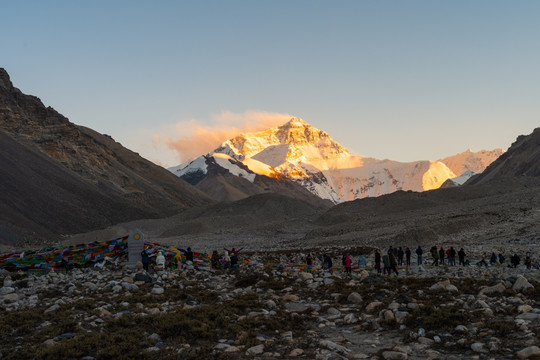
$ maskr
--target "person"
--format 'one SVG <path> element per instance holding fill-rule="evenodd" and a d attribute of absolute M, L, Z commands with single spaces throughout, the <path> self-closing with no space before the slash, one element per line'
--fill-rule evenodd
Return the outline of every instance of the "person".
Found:
<path fill-rule="evenodd" d="M 410 266 L 411 264 L 411 251 L 409 247 L 407 247 L 405 251 L 406 262 L 406 266 Z"/>
<path fill-rule="evenodd" d="M 465 266 L 465 257 L 466 255 L 463 248 L 460 248 L 459 252 L 458 250 L 459 265 L 461 265 Z"/>
<path fill-rule="evenodd" d="M 524 263 L 526 266 L 528 270 L 530 270 L 532 266 L 532 261 L 531 257 L 529 253 L 527 253 L 525 258 Z"/>
<path fill-rule="evenodd" d="M 432 265 L 434 266 L 438 266 L 438 260 L 439 260 L 437 248 L 436 246 L 433 246 L 430 251 L 433 259 L 433 261 Z"/>
<path fill-rule="evenodd" d="M 181 251 L 177 251 L 174 257 L 175 268 L 179 270 L 182 262 L 182 255 Z"/>
<path fill-rule="evenodd" d="M 417 265 L 422 265 L 422 260 L 423 250 L 420 245 L 419 245 L 416 250 L 417 258 Z"/>
<path fill-rule="evenodd" d="M 449 260 L 449 265 L 454 266 L 456 266 L 455 262 L 456 252 L 452 245 L 449 250 L 448 258 Z"/>
<path fill-rule="evenodd" d="M 63 258 L 62 256 L 61 263 L 62 267 L 64 267 L 67 271 L 72 270 L 73 266 L 70 262 L 68 258 L 65 255 Z"/>
<path fill-rule="evenodd" d="M 518 253 L 514 253 L 510 260 L 511 260 L 511 266 L 515 268 L 517 268 L 518 267 L 520 262 L 520 257 L 516 254 Z"/>
<path fill-rule="evenodd" d="M 217 250 L 214 250 L 211 257 L 211 268 L 215 269 L 219 269 L 220 267 L 219 256 Z"/>
<path fill-rule="evenodd" d="M 231 252 L 231 257 L 230 255 L 231 261 L 231 268 L 235 269 L 238 268 L 238 261 L 237 252 Z M 234 248 L 233 249 L 234 251 Z"/>
<path fill-rule="evenodd" d="M 397 268 L 397 263 L 396 258 L 394 254 L 395 253 L 391 253 L 390 252 L 389 257 L 390 264 L 389 275 L 391 270 L 392 270 L 397 274 L 395 275 L 399 275 Z"/>
<path fill-rule="evenodd" d="M 485 259 L 485 258 L 487 254 L 484 253 L 480 261 L 478 263 L 477 261 L 477 266 L 486 266 L 487 268 L 488 264 L 486 260 Z"/>
<path fill-rule="evenodd" d="M 388 254 L 392 253 L 393 251 L 394 253 L 394 249 L 391 245 L 388 250 Z"/>
<path fill-rule="evenodd" d="M 331 270 L 333 265 L 332 262 L 331 258 L 326 254 L 324 254 L 323 257 L 323 268 L 329 270 Z"/>
<path fill-rule="evenodd" d="M 366 260 L 365 256 L 361 255 L 359 255 L 358 262 L 358 267 L 361 269 L 365 269 L 366 265 Z"/>
<path fill-rule="evenodd" d="M 498 255 L 498 259 L 500 264 L 503 264 L 505 260 L 505 258 L 502 253 L 499 253 Z"/>
<path fill-rule="evenodd" d="M 149 271 L 149 267 L 150 259 L 148 254 L 146 250 L 147 249 L 143 249 L 141 253 L 141 261 L 143 265 L 143 269 L 146 271 Z"/>
<path fill-rule="evenodd" d="M 239 252 L 242 251 L 243 248 L 241 248 L 237 250 L 233 247 L 231 250 L 224 248 L 224 250 L 226 250 L 228 252 L 229 256 L 232 256 L 233 254 L 238 255 Z"/>
<path fill-rule="evenodd" d="M 229 269 L 231 266 L 231 258 L 227 252 L 226 251 L 223 257 L 223 264 L 225 269 Z"/>
<path fill-rule="evenodd" d="M 378 250 L 376 250 L 375 253 L 375 269 L 376 269 L 378 274 L 382 273 L 381 272 L 381 256 Z"/>
<path fill-rule="evenodd" d="M 403 265 L 404 252 L 401 246 L 400 246 L 397 252 L 398 261 L 398 265 L 401 266 Z"/>
<path fill-rule="evenodd" d="M 186 262 L 189 261 L 191 261 L 193 264 L 194 259 L 194 255 L 190 247 L 188 247 L 186 253 Z"/>
<path fill-rule="evenodd" d="M 389 252 L 383 252 L 382 261 L 383 259 L 384 270 L 384 274 L 386 274 L 390 275 L 391 266 L 390 261 L 390 259 L 388 253 L 393 254 L 390 250 Z"/>
<path fill-rule="evenodd" d="M 352 261 L 349 255 L 347 254 L 348 255 L 344 255 L 344 262 L 346 274 L 352 275 Z"/>
<path fill-rule="evenodd" d="M 306 263 L 308 266 L 312 266 L 313 262 L 313 260 L 311 254 L 308 254 L 306 258 Z"/>
<path fill-rule="evenodd" d="M 156 265 L 158 269 L 163 270 L 165 269 L 165 258 L 161 251 L 160 251 L 157 256 L 156 259 Z"/>
<path fill-rule="evenodd" d="M 440 265 L 444 265 L 445 252 L 443 247 L 441 246 L 439 250 L 439 257 Z"/>
<path fill-rule="evenodd" d="M 490 258 L 490 264 L 493 265 L 497 263 L 497 257 L 495 253 L 493 251 Z"/>

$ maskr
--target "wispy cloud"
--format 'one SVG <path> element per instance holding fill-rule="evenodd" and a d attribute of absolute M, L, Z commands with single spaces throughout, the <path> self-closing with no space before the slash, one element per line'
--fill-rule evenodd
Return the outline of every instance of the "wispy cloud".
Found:
<path fill-rule="evenodd" d="M 243 133 L 263 130 L 283 124 L 293 116 L 289 114 L 276 113 L 260 111 L 246 111 L 242 113 L 234 113 L 230 111 L 223 111 L 219 114 L 211 117 L 210 125 L 206 124 L 199 120 L 193 119 L 186 121 L 181 121 L 164 129 L 159 130 L 160 133 L 154 134 L 152 142 L 155 150 L 163 146 L 175 152 L 182 163 L 189 161 L 214 149 L 227 139 L 231 138 Z"/>

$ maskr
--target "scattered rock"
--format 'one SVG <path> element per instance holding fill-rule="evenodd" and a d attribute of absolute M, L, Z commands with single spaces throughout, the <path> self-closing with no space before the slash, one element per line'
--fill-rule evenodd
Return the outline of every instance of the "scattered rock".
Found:
<path fill-rule="evenodd" d="M 521 359 L 537 358 L 540 357 L 540 348 L 537 346 L 531 346 L 526 348 L 525 348 L 517 352 L 517 356 Z"/>
<path fill-rule="evenodd" d="M 359 304 L 362 303 L 363 300 L 361 295 L 356 292 L 351 292 L 347 298 L 347 301 L 351 303 Z"/>
<path fill-rule="evenodd" d="M 522 292 L 527 290 L 528 289 L 533 289 L 534 287 L 533 285 L 529 283 L 529 282 L 524 276 L 520 275 L 517 278 L 517 279 L 512 288 L 514 291 L 518 292 Z"/>

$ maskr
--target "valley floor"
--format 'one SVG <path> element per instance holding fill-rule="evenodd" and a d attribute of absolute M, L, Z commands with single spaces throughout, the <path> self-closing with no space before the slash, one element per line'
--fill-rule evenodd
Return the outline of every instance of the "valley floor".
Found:
<path fill-rule="evenodd" d="M 198 271 L 189 265 L 184 269 L 145 272 L 139 268 L 79 269 L 41 274 L 2 272 L 3 286 L 0 290 L 0 351 L 3 359 L 55 359 L 62 358 L 85 359 L 273 359 L 294 358 L 319 359 L 439 359 L 539 358 L 540 348 L 540 270 L 500 266 L 489 266 L 401 268 L 399 276 L 386 276 L 359 269 L 351 275 L 344 274 L 338 266 L 331 272 L 317 267 L 306 269 L 299 263 L 304 255 L 298 252 L 239 253 L 250 264 L 236 270 L 215 270 L 203 265 Z"/>

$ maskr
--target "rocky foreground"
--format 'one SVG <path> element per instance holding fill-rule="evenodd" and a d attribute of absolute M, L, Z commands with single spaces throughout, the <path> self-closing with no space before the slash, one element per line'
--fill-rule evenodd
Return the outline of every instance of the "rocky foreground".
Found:
<path fill-rule="evenodd" d="M 332 272 L 320 269 L 289 273 L 280 263 L 283 259 L 254 254 L 250 255 L 251 265 L 238 270 L 187 269 L 145 272 L 139 268 L 103 269 L 76 269 L 68 272 L 30 273 L 0 273 L 4 285 L 0 290 L 0 358 L 5 359 L 230 359 L 280 359 L 284 358 L 335 359 L 540 359 L 540 270 L 502 267 L 434 267 L 401 269 L 399 276 L 384 276 L 358 270 L 349 277 L 337 269 Z"/>

